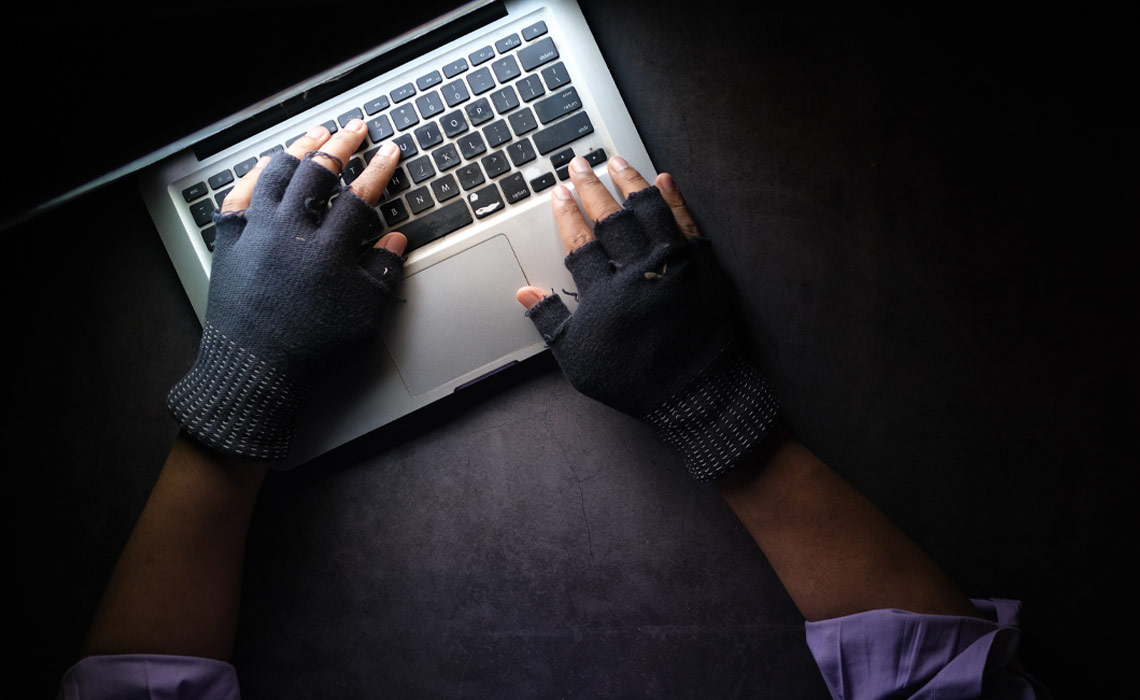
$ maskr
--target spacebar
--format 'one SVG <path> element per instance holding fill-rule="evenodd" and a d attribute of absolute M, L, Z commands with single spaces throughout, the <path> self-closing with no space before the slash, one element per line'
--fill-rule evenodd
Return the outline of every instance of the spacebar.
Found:
<path fill-rule="evenodd" d="M 474 222 L 469 209 L 465 202 L 461 199 L 394 229 L 404 234 L 408 238 L 407 252 Z"/>

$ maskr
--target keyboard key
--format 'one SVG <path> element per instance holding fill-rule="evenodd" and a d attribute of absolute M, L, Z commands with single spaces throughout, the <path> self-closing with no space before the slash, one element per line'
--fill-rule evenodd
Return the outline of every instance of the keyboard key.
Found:
<path fill-rule="evenodd" d="M 374 143 L 378 143 L 392 136 L 394 133 L 391 123 L 386 115 L 380 115 L 380 116 L 367 122 L 368 131 L 370 140 Z"/>
<path fill-rule="evenodd" d="M 567 145 L 580 137 L 593 133 L 593 126 L 586 112 L 581 111 L 545 129 L 535 132 L 532 137 L 539 154 L 543 155 Z"/>
<path fill-rule="evenodd" d="M 544 21 L 540 21 L 523 29 L 521 33 L 524 40 L 531 41 L 547 33 L 547 27 Z"/>
<path fill-rule="evenodd" d="M 349 121 L 355 118 L 359 119 L 363 119 L 363 113 L 360 108 L 356 108 L 339 116 L 337 120 L 340 126 L 343 127 L 347 125 Z"/>
<path fill-rule="evenodd" d="M 390 95 L 393 103 L 399 103 L 412 97 L 416 92 L 415 88 L 412 83 L 408 83 L 391 91 Z"/>
<path fill-rule="evenodd" d="M 489 102 L 485 97 L 471 104 L 464 107 L 472 125 L 479 125 L 493 118 L 494 114 Z"/>
<path fill-rule="evenodd" d="M 472 93 L 477 96 L 495 88 L 495 83 L 490 70 L 487 68 L 482 68 L 469 74 L 466 79 Z"/>
<path fill-rule="evenodd" d="M 454 77 L 468 70 L 468 65 L 465 59 L 459 59 L 444 67 L 443 72 L 444 76 L 449 79 Z"/>
<path fill-rule="evenodd" d="M 591 166 L 599 165 L 607 160 L 606 152 L 602 149 L 596 149 L 586 154 L 584 157 Z"/>
<path fill-rule="evenodd" d="M 529 71 L 556 59 L 560 56 L 559 55 L 553 41 L 549 36 L 534 44 L 526 47 L 518 52 L 518 59 L 524 70 Z"/>
<path fill-rule="evenodd" d="M 457 200 L 406 224 L 400 230 L 408 239 L 407 251 L 417 248 L 463 227 L 474 221 L 466 204 L 463 200 Z"/>
<path fill-rule="evenodd" d="M 557 168 L 567 164 L 571 161 L 574 156 L 574 152 L 572 148 L 568 148 L 555 154 L 550 157 L 551 163 L 553 167 Z"/>
<path fill-rule="evenodd" d="M 205 181 L 200 181 L 181 191 L 183 196 L 187 203 L 188 203 L 205 195 L 208 193 L 208 188 Z"/>
<path fill-rule="evenodd" d="M 215 200 L 219 209 L 221 208 L 223 204 L 226 197 L 233 188 L 231 187 L 219 192 L 215 196 Z"/>
<path fill-rule="evenodd" d="M 457 110 L 446 115 L 440 119 L 440 123 L 447 137 L 452 138 L 467 131 L 469 127 L 463 111 Z"/>
<path fill-rule="evenodd" d="M 216 226 L 210 226 L 201 230 L 201 235 L 204 242 L 210 252 L 214 252 L 216 233 Z"/>
<path fill-rule="evenodd" d="M 544 69 L 540 73 L 549 90 L 554 90 L 570 82 L 568 73 L 563 63 L 561 62 Z"/>
<path fill-rule="evenodd" d="M 432 182 L 430 186 L 432 191 L 435 195 L 437 201 L 441 203 L 459 195 L 460 193 L 459 187 L 454 177 L 450 173 L 441 178 Z"/>
<path fill-rule="evenodd" d="M 481 159 L 482 164 L 488 177 L 492 179 L 510 170 L 510 163 L 504 151 L 496 151 Z"/>
<path fill-rule="evenodd" d="M 447 84 L 441 89 L 444 99 L 449 107 L 453 107 L 470 99 L 470 94 L 467 89 L 466 84 L 460 79 Z"/>
<path fill-rule="evenodd" d="M 494 62 L 491 66 L 494 72 L 496 77 L 500 83 L 508 82 L 521 75 L 521 71 L 519 67 L 518 63 L 513 55 L 508 55 Z"/>
<path fill-rule="evenodd" d="M 381 204 L 379 208 L 380 212 L 388 226 L 391 227 L 408 219 L 410 215 L 402 199 L 396 199 Z"/>
<path fill-rule="evenodd" d="M 457 166 L 461 163 L 460 156 L 454 143 L 449 143 L 434 150 L 431 155 L 437 167 L 441 172 Z"/>
<path fill-rule="evenodd" d="M 488 146 L 492 148 L 512 140 L 512 135 L 505 121 L 501 119 L 483 128 L 483 133 L 486 139 Z"/>
<path fill-rule="evenodd" d="M 475 213 L 476 218 L 481 219 L 493 213 L 502 209 L 504 205 L 497 188 L 493 183 L 486 187 L 471 193 L 467 195 L 466 199 L 470 204 Z"/>
<path fill-rule="evenodd" d="M 438 93 L 434 92 L 419 97 L 415 101 L 421 115 L 425 119 L 429 119 L 440 113 L 444 110 L 444 105 Z"/>
<path fill-rule="evenodd" d="M 413 182 L 417 184 L 433 177 L 435 173 L 431 163 L 429 156 L 425 155 L 408 162 L 406 166 Z"/>
<path fill-rule="evenodd" d="M 257 158 L 252 158 L 252 157 L 234 166 L 234 170 L 235 174 L 238 178 L 242 177 L 252 169 L 257 163 Z"/>
<path fill-rule="evenodd" d="M 194 203 L 190 207 L 191 214 L 196 224 L 201 227 L 212 222 L 212 217 L 215 210 L 215 206 L 213 200 L 207 198 Z"/>
<path fill-rule="evenodd" d="M 393 109 L 390 113 L 392 120 L 398 130 L 404 131 L 419 123 L 419 117 L 412 104 L 407 104 Z"/>
<path fill-rule="evenodd" d="M 417 79 L 416 84 L 421 91 L 426 90 L 442 82 L 443 78 L 439 71 L 432 71 L 432 72 Z"/>
<path fill-rule="evenodd" d="M 535 159 L 537 156 L 529 140 L 524 138 L 520 141 L 510 144 L 505 149 L 513 164 L 518 167 Z"/>
<path fill-rule="evenodd" d="M 402 167 L 397 167 L 394 172 L 386 187 L 388 193 L 393 195 L 408 189 L 412 186 L 408 175 Z"/>
<path fill-rule="evenodd" d="M 549 188 L 553 186 L 556 182 L 555 175 L 548 172 L 530 181 L 531 188 L 537 193 Z"/>
<path fill-rule="evenodd" d="M 418 214 L 436 205 L 434 200 L 433 200 L 428 187 L 424 186 L 408 192 L 405 197 L 413 214 Z"/>
<path fill-rule="evenodd" d="M 400 148 L 401 154 L 401 161 L 418 154 L 418 149 L 411 134 L 404 134 L 394 138 L 393 141 Z"/>
<path fill-rule="evenodd" d="M 420 148 L 424 150 L 427 150 L 443 142 L 443 136 L 438 126 L 435 122 L 430 122 L 414 131 L 415 136 Z"/>
<path fill-rule="evenodd" d="M 514 89 L 509 85 L 491 94 L 491 99 L 498 113 L 503 114 L 519 106 L 520 102 Z"/>
<path fill-rule="evenodd" d="M 466 191 L 471 189 L 481 184 L 485 181 L 481 167 L 476 163 L 472 163 L 457 170 L 455 174 L 462 188 Z"/>
<path fill-rule="evenodd" d="M 335 134 L 338 130 L 338 125 L 334 120 L 330 120 L 323 123 L 322 125 L 328 130 L 330 134 Z"/>
<path fill-rule="evenodd" d="M 506 53 L 521 45 L 521 40 L 517 34 L 513 34 L 502 38 L 495 42 L 495 45 L 500 54 Z"/>
<path fill-rule="evenodd" d="M 471 65 L 476 66 L 494 58 L 495 54 L 494 49 L 490 46 L 486 46 L 468 55 Z"/>
<path fill-rule="evenodd" d="M 531 75 L 523 78 L 516 83 L 515 86 L 521 98 L 525 102 L 529 102 L 545 94 L 545 89 L 541 80 L 538 75 Z"/>
<path fill-rule="evenodd" d="M 533 130 L 538 126 L 533 114 L 529 108 L 522 109 L 524 110 L 511 114 L 508 118 L 510 125 L 516 136 L 520 136 Z"/>
<path fill-rule="evenodd" d="M 485 152 L 487 148 L 480 133 L 478 132 L 472 132 L 459 138 L 456 142 L 464 159 L 469 160 L 474 158 Z"/>
<path fill-rule="evenodd" d="M 530 196 L 531 192 L 527 186 L 525 179 L 521 173 L 515 173 L 502 179 L 499 183 L 504 196 L 509 203 L 513 204 Z"/>
<path fill-rule="evenodd" d="M 539 121 L 545 124 L 581 108 L 582 103 L 575 88 L 571 87 L 565 89 L 554 95 L 536 102 L 533 106 Z"/>
<path fill-rule="evenodd" d="M 387 109 L 390 103 L 386 96 L 381 95 L 365 103 L 364 110 L 369 117 L 385 109 Z"/>
<path fill-rule="evenodd" d="M 234 181 L 234 177 L 231 170 L 227 169 L 208 178 L 208 182 L 211 188 L 212 189 L 216 190 Z"/>
<path fill-rule="evenodd" d="M 354 157 L 348 161 L 341 173 L 342 179 L 345 185 L 349 185 L 363 172 L 365 165 L 361 158 Z"/>

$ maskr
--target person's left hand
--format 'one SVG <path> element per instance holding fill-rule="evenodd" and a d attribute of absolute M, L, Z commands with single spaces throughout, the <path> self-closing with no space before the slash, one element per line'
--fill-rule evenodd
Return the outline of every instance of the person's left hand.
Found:
<path fill-rule="evenodd" d="M 349 189 L 340 185 L 339 170 L 360 146 L 367 128 L 356 119 L 332 137 L 324 127 L 315 127 L 280 154 L 262 160 L 234 186 L 215 218 L 217 231 L 205 320 L 199 354 L 193 368 L 170 392 L 167 405 L 189 435 L 224 454 L 255 459 L 284 459 L 295 431 L 295 415 L 313 377 L 335 356 L 374 337 L 384 306 L 393 300 L 390 291 L 401 277 L 405 236 L 390 232 L 370 248 L 363 244 L 381 228 L 375 206 L 399 159 L 399 150 L 392 142 L 384 145 Z"/>

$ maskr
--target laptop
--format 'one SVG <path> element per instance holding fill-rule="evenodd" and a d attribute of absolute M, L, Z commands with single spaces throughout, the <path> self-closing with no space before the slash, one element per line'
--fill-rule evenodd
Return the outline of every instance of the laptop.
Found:
<path fill-rule="evenodd" d="M 140 174 L 140 191 L 199 320 L 204 320 L 213 246 L 212 214 L 235 181 L 262 155 L 280 151 L 315 123 L 334 131 L 356 116 L 368 123 L 369 135 L 342 175 L 347 184 L 383 142 L 394 140 L 402 149 L 401 165 L 377 207 L 385 233 L 398 230 L 409 237 L 404 277 L 396 294 L 406 301 L 389 310 L 374 345 L 354 364 L 338 367 L 314 391 L 286 469 L 306 461 L 547 349 L 514 295 L 519 286 L 533 285 L 561 293 L 573 311 L 575 286 L 563 263 L 566 253 L 551 213 L 549 195 L 558 182 L 570 185 L 565 168 L 573 155 L 585 156 L 609 185 L 604 162 L 619 153 L 651 181 L 655 170 L 578 5 L 572 0 L 482 0 L 462 5 L 373 49 L 196 133 Z"/>

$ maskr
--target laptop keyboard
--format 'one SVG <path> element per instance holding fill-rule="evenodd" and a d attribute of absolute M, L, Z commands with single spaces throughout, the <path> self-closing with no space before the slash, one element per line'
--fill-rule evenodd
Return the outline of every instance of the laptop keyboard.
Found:
<path fill-rule="evenodd" d="M 370 97 L 323 124 L 333 133 L 356 117 L 366 122 L 369 132 L 355 155 L 345 165 L 341 179 L 350 185 L 385 141 L 392 140 L 401 148 L 401 160 L 377 208 L 386 230 L 398 230 L 408 237 L 408 252 L 486 217 L 492 216 L 568 178 L 567 167 L 575 153 L 570 144 L 595 130 L 544 22 L 537 22 L 462 57 L 454 57 L 409 83 Z M 214 231 L 212 217 L 236 181 L 256 164 L 258 157 L 249 157 L 228 167 L 213 171 L 181 192 L 209 250 L 213 251 Z M 608 157 L 602 148 L 579 154 L 596 166 Z M 301 133 L 259 154 L 268 155 L 285 150 Z M 532 174 L 536 163 L 546 172 L 527 178 L 520 170 L 525 165 Z"/>

